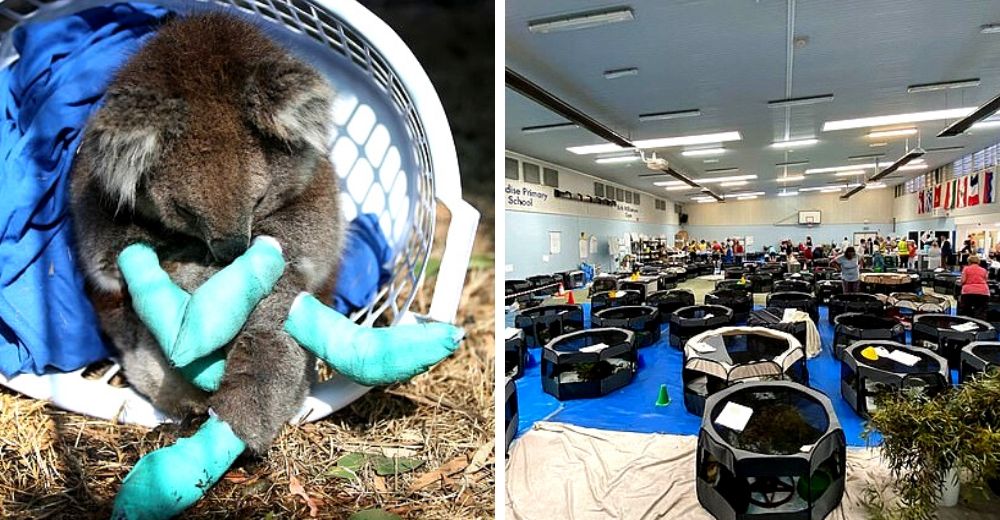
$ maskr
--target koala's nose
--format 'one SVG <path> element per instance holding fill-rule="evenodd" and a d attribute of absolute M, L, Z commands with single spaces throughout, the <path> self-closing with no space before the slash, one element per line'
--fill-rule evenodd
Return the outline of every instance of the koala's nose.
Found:
<path fill-rule="evenodd" d="M 218 239 L 214 239 L 209 242 L 209 248 L 214 258 L 221 262 L 230 262 L 240 255 L 245 252 L 248 246 L 248 237 L 238 235 L 236 236 L 229 236 Z"/>

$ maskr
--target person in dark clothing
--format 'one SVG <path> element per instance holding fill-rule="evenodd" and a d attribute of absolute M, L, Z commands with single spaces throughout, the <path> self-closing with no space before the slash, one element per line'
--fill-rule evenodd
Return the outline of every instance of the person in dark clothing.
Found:
<path fill-rule="evenodd" d="M 947 269 L 954 265 L 954 253 L 949 239 L 945 239 L 941 247 L 941 265 Z"/>

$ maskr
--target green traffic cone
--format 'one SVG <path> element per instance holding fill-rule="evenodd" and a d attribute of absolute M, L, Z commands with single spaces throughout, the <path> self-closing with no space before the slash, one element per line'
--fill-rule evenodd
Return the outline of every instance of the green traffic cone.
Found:
<path fill-rule="evenodd" d="M 667 388 L 665 384 L 661 384 L 660 386 L 657 400 L 655 404 L 657 406 L 666 406 L 670 403 L 670 399 L 668 393 Z"/>

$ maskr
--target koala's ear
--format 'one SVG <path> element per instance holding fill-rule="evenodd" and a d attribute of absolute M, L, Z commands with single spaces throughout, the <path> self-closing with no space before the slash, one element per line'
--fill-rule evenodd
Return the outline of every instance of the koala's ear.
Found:
<path fill-rule="evenodd" d="M 330 127 L 330 114 L 334 93 L 328 82 L 314 70 L 295 60 L 287 59 L 261 65 L 252 74 L 246 90 L 247 114 L 252 124 L 264 133 L 285 141 L 306 144 L 326 154 Z"/>
<path fill-rule="evenodd" d="M 174 99 L 166 99 L 156 92 L 146 88 L 133 86 L 119 86 L 106 92 L 104 103 L 88 124 L 80 152 L 86 154 L 92 175 L 96 178 L 109 196 L 116 200 L 119 210 L 123 207 L 133 207 L 140 182 L 159 156 L 166 130 L 179 124 L 183 111 L 183 103 Z"/>

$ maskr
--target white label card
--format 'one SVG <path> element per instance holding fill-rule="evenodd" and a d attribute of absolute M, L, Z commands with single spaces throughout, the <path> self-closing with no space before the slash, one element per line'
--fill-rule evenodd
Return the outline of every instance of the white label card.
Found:
<path fill-rule="evenodd" d="M 733 402 L 727 402 L 722 411 L 717 417 L 715 421 L 717 425 L 723 426 L 742 433 L 753 414 L 753 409 Z"/>
<path fill-rule="evenodd" d="M 608 347 L 608 345 L 604 343 L 599 343 L 581 348 L 578 351 L 582 353 L 594 353 L 599 352 Z"/>

